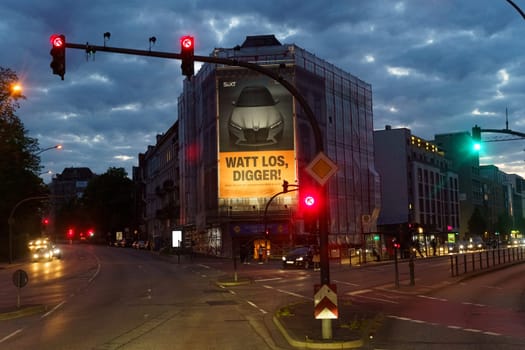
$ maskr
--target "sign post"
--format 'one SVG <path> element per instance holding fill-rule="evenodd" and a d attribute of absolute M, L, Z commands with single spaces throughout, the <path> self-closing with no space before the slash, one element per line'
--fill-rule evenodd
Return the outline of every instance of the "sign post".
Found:
<path fill-rule="evenodd" d="M 20 308 L 20 292 L 21 288 L 25 286 L 28 282 L 28 276 L 26 272 L 24 270 L 18 269 L 13 274 L 13 282 L 14 284 L 17 288 L 17 308 Z"/>

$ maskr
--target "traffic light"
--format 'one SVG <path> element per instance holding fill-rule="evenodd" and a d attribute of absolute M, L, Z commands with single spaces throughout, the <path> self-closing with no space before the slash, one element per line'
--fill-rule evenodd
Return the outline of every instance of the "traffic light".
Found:
<path fill-rule="evenodd" d="M 65 64 L 65 59 L 66 43 L 64 35 L 59 35 L 55 34 L 50 37 L 50 39 L 52 46 L 50 53 L 53 59 L 50 65 L 52 69 L 53 73 L 60 76 L 63 81 L 66 69 Z"/>
<path fill-rule="evenodd" d="M 68 239 L 72 239 L 74 235 L 74 230 L 71 228 L 69 228 L 67 233 L 67 237 Z"/>
<path fill-rule="evenodd" d="M 46 226 L 49 224 L 49 219 L 47 218 L 43 218 L 42 221 L 43 225 Z"/>
<path fill-rule="evenodd" d="M 288 181 L 284 180 L 283 179 L 283 183 L 282 185 L 283 189 L 283 193 L 287 193 L 288 192 L 288 188 L 289 184 Z"/>
<path fill-rule="evenodd" d="M 181 66 L 182 72 L 189 80 L 194 74 L 194 38 L 191 36 L 184 36 L 180 38 L 181 52 Z"/>
<path fill-rule="evenodd" d="M 480 151 L 481 149 L 481 128 L 477 125 L 472 128 L 472 138 L 473 142 L 472 146 L 474 151 Z"/>
<path fill-rule="evenodd" d="M 316 211 L 320 205 L 321 198 L 320 197 L 318 191 L 314 188 L 307 188 L 301 190 L 301 204 L 306 212 L 312 213 Z"/>

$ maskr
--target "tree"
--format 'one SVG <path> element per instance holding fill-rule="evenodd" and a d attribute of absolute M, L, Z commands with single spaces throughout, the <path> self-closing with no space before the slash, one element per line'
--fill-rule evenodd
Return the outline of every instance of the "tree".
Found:
<path fill-rule="evenodd" d="M 91 180 L 85 190 L 82 201 L 84 208 L 88 213 L 90 218 L 96 226 L 98 232 L 104 235 L 108 232 L 113 232 L 127 228 L 134 222 L 134 185 L 131 179 L 128 178 L 125 170 L 121 168 L 110 167 L 107 172 Z"/>
<path fill-rule="evenodd" d="M 0 199 L 0 259 L 5 261 L 8 257 L 8 240 L 9 234 L 8 219 L 13 208 L 22 200 L 30 197 L 41 196 L 47 193 L 44 185 L 38 174 L 40 167 L 40 159 L 36 154 L 39 149 L 37 140 L 28 136 L 23 124 L 15 112 L 19 107 L 18 100 L 26 98 L 19 93 L 13 93 L 12 86 L 18 82 L 17 75 L 11 70 L 0 67 Z M 41 201 L 27 201 L 18 208 L 14 216 L 15 222 L 13 226 L 14 257 L 19 256 L 25 249 L 25 244 L 20 233 L 40 233 L 40 222 L 43 205 Z"/>
<path fill-rule="evenodd" d="M 476 207 L 471 216 L 468 222 L 468 226 L 469 232 L 471 236 L 483 236 L 484 232 L 486 231 L 487 225 L 486 221 L 478 207 Z"/>

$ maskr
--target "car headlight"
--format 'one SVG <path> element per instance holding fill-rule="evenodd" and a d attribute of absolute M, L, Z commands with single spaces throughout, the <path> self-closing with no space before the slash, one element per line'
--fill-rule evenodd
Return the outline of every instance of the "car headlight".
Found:
<path fill-rule="evenodd" d="M 273 129 L 274 129 L 278 127 L 283 123 L 282 120 L 280 120 L 276 122 L 269 126 L 271 127 L 268 128 Z"/>
<path fill-rule="evenodd" d="M 231 121 L 230 120 L 229 126 L 236 129 L 240 131 L 242 130 L 242 127 L 235 123 Z"/>
<path fill-rule="evenodd" d="M 282 259 L 284 261 L 286 261 L 287 260 L 285 256 L 283 256 Z"/>
<path fill-rule="evenodd" d="M 299 257 L 295 260 L 298 261 L 303 261 L 303 257 Z"/>

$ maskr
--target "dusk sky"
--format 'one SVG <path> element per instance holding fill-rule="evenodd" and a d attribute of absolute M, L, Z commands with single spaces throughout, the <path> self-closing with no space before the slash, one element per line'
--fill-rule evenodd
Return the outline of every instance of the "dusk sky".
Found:
<path fill-rule="evenodd" d="M 374 129 L 406 127 L 419 137 L 432 141 L 435 134 L 468 131 L 476 124 L 485 129 L 505 129 L 505 110 L 508 109 L 508 129 L 525 134 L 525 19 L 505 0 L 364 0 L 304 1 L 288 0 L 244 1 L 116 0 L 112 1 L 20 0 L 3 0 L 0 10 L 0 37 L 3 44 L 0 65 L 16 72 L 23 84 L 26 98 L 17 112 L 31 137 L 37 138 L 42 149 L 58 144 L 63 144 L 63 150 L 51 150 L 41 154 L 43 170 L 61 173 L 65 167 L 88 167 L 97 174 L 103 173 L 110 167 L 124 167 L 130 176 L 132 167 L 138 165 L 138 155 L 154 144 L 156 135 L 165 132 L 177 119 L 177 100 L 182 90 L 183 78 L 178 60 L 134 56 L 100 52 L 88 57 L 83 50 L 68 49 L 66 55 L 66 73 L 64 82 L 50 71 L 50 34 L 65 34 L 68 43 L 104 45 L 104 32 L 112 33 L 107 46 L 148 50 L 150 37 L 156 36 L 154 51 L 179 53 L 179 37 L 189 34 L 196 38 L 196 55 L 209 55 L 214 48 L 230 48 L 242 43 L 247 35 L 274 34 L 282 44 L 296 44 L 372 85 L 374 121 Z M 507 173 L 515 173 L 525 177 L 525 139 L 499 142 L 485 142 L 480 164 L 494 164 Z M 482 133 L 482 139 L 488 141 L 512 137 L 501 134 Z M 514 0 L 524 10 L 525 0 Z M 41 175 L 47 184 L 52 175 Z"/>

